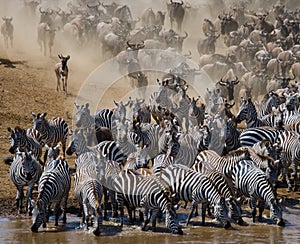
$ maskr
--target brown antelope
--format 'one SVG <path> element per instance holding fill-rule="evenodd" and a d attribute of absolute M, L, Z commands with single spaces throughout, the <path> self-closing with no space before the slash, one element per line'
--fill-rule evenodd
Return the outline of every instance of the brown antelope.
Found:
<path fill-rule="evenodd" d="M 67 96 L 67 88 L 68 70 L 67 62 L 70 58 L 70 55 L 69 55 L 65 57 L 61 54 L 57 56 L 60 58 L 61 62 L 57 63 L 55 66 L 55 72 L 57 79 L 57 92 L 61 92 L 60 81 L 62 81 L 63 86 L 63 90 Z"/>

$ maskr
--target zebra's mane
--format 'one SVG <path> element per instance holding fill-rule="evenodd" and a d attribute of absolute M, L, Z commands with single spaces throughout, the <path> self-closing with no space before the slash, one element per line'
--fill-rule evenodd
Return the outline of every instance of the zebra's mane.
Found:
<path fill-rule="evenodd" d="M 248 157 L 250 156 L 248 149 L 249 148 L 243 147 L 241 147 L 235 150 L 233 150 L 229 152 L 224 156 L 223 157 L 225 158 L 235 156 L 239 156 L 243 154 L 244 152 L 245 154 L 245 156 Z"/>

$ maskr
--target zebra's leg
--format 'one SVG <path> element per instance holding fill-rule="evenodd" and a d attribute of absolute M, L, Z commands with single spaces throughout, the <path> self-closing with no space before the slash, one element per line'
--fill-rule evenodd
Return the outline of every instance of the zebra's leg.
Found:
<path fill-rule="evenodd" d="M 292 186 L 289 176 L 289 170 L 288 166 L 286 166 L 283 168 L 282 177 L 282 181 L 285 182 L 285 180 L 288 186 L 288 191 L 291 191 L 292 190 Z"/>
<path fill-rule="evenodd" d="M 64 140 L 63 142 L 62 140 L 62 144 L 63 156 L 65 159 L 66 155 L 66 140 Z"/>
<path fill-rule="evenodd" d="M 294 182 L 294 186 L 293 191 L 296 191 L 298 187 L 298 183 L 297 170 L 297 164 L 296 159 L 293 159 L 292 164 L 292 171 L 293 169 L 292 175 Z"/>
<path fill-rule="evenodd" d="M 33 207 L 31 203 L 31 198 L 34 186 L 34 184 L 32 184 L 28 186 L 26 197 L 26 213 L 27 211 L 30 217 L 32 214 Z"/>
<path fill-rule="evenodd" d="M 65 89 L 64 92 L 65 90 L 65 95 L 67 95 L 67 84 L 68 76 L 66 76 L 64 81 L 65 85 Z"/>
<path fill-rule="evenodd" d="M 202 216 L 202 224 L 204 227 L 205 223 L 206 211 L 206 209 L 208 205 L 208 203 L 202 203 L 202 214 L 201 212 Z"/>
<path fill-rule="evenodd" d="M 192 217 L 193 217 L 194 212 L 197 207 L 197 204 L 195 203 L 193 203 L 191 212 L 190 213 L 188 217 L 186 225 L 188 226 Z"/>
<path fill-rule="evenodd" d="M 156 230 L 156 220 L 158 213 L 160 210 L 161 209 L 156 209 L 154 210 L 150 210 L 150 215 L 152 215 L 151 217 L 152 228 L 152 232 L 155 232 Z M 152 211 L 152 214 L 151 213 Z"/>
<path fill-rule="evenodd" d="M 84 218 L 83 224 L 86 231 L 88 230 L 89 216 L 88 208 L 86 203 L 81 204 L 83 205 L 83 220 Z"/>
<path fill-rule="evenodd" d="M 101 207 L 98 207 L 95 212 L 96 212 L 96 224 L 97 222 L 96 227 L 94 224 L 94 228 L 95 228 L 93 232 L 94 235 L 99 236 L 100 234 L 100 226 L 102 226 L 102 211 Z"/>
<path fill-rule="evenodd" d="M 117 208 L 118 210 L 118 203 L 116 199 L 116 195 L 115 191 L 109 190 L 109 196 L 111 200 L 113 214 L 112 215 L 113 218 L 117 218 L 118 217 L 118 213 Z"/>
<path fill-rule="evenodd" d="M 146 227 L 150 221 L 152 215 L 152 211 L 150 211 L 146 208 L 144 211 L 144 217 L 145 221 L 142 228 L 143 231 L 146 231 Z"/>
<path fill-rule="evenodd" d="M 62 213 L 63 217 L 62 221 L 63 219 L 63 224 L 66 224 L 66 218 L 67 220 L 66 216 L 67 202 L 68 197 L 68 193 L 63 197 L 62 202 Z"/>
<path fill-rule="evenodd" d="M 16 205 L 18 212 L 18 214 L 21 214 L 22 213 L 23 205 L 24 192 L 23 191 L 23 185 L 22 187 L 18 187 L 17 190 L 16 201 Z"/>
<path fill-rule="evenodd" d="M 250 205 L 250 209 L 251 207 L 252 213 L 251 211 L 253 223 L 255 223 L 256 219 L 256 199 L 252 196 L 250 196 L 250 203 L 249 201 Z"/>
<path fill-rule="evenodd" d="M 262 218 L 263 220 L 262 216 L 265 206 L 265 202 L 260 200 L 258 206 L 259 210 L 259 214 L 258 221 L 261 222 L 262 222 Z"/>
<path fill-rule="evenodd" d="M 59 210 L 60 202 L 56 202 L 58 203 L 55 203 L 54 210 L 55 222 L 55 226 L 58 226 L 59 213 L 60 211 Z"/>

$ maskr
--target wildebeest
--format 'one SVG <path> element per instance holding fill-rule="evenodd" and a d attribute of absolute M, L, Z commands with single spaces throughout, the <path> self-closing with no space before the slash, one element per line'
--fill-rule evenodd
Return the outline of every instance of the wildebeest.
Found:
<path fill-rule="evenodd" d="M 49 56 L 53 55 L 52 54 L 52 47 L 54 44 L 55 32 L 57 31 L 55 28 L 51 27 L 46 23 L 40 23 L 38 26 L 38 40 L 37 40 L 40 47 L 41 53 L 42 51 L 45 57 L 47 52 L 46 50 L 48 46 L 49 53 Z"/>
<path fill-rule="evenodd" d="M 173 2 L 173 0 L 170 0 L 170 4 L 168 4 L 169 16 L 170 17 L 171 29 L 173 29 L 173 25 L 174 21 L 177 23 L 177 27 L 178 31 L 181 31 L 181 28 L 183 20 L 185 13 L 185 11 L 182 5 L 183 5 L 183 1 L 181 0 L 181 2 Z"/>
<path fill-rule="evenodd" d="M 218 38 L 219 38 L 220 34 L 219 35 L 215 35 L 207 34 L 207 37 L 198 41 L 197 48 L 198 52 L 200 56 L 203 54 L 214 54 L 215 52 L 215 43 Z"/>
<path fill-rule="evenodd" d="M 63 85 L 63 90 L 67 95 L 67 86 L 68 72 L 68 68 L 67 63 L 70 58 L 70 55 L 68 55 L 65 57 L 61 54 L 57 56 L 60 58 L 61 62 L 57 63 L 55 66 L 55 72 L 57 79 L 57 91 L 61 91 L 60 82 L 61 81 Z"/>
<path fill-rule="evenodd" d="M 230 35 L 228 34 L 232 31 L 237 31 L 238 27 L 238 25 L 237 21 L 233 18 L 231 14 L 225 14 L 222 18 L 219 14 L 218 18 L 220 19 L 221 23 L 221 34 L 224 35 Z"/>
<path fill-rule="evenodd" d="M 3 35 L 4 39 L 5 47 L 8 48 L 9 44 L 8 45 L 10 39 L 10 44 L 12 48 L 13 46 L 13 36 L 14 28 L 11 22 L 12 22 L 13 18 L 12 17 L 10 18 L 2 17 L 2 18 L 4 22 L 1 26 L 1 34 Z"/>

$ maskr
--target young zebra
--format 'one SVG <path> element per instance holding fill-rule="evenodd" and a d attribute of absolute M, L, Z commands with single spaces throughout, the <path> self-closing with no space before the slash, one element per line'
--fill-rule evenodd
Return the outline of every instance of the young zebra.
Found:
<path fill-rule="evenodd" d="M 24 190 L 24 186 L 28 186 L 26 197 L 26 211 L 31 215 L 32 208 L 31 203 L 31 198 L 34 186 L 34 184 L 38 182 L 42 173 L 42 170 L 40 165 L 36 160 L 34 156 L 31 152 L 27 153 L 28 152 L 16 152 L 14 159 L 11 165 L 9 170 L 10 178 L 16 187 L 17 189 L 16 203 L 19 215 L 21 214 L 23 207 Z"/>
<path fill-rule="evenodd" d="M 42 147 L 39 140 L 40 140 L 40 135 L 36 130 L 32 129 L 28 129 L 27 131 L 17 126 L 13 131 L 13 129 L 9 127 L 8 130 L 10 133 L 10 139 L 9 137 L 10 147 L 9 152 L 13 154 L 15 153 L 17 149 L 23 152 L 30 151 L 40 163 L 42 163 L 40 159 L 42 154 Z"/>
<path fill-rule="evenodd" d="M 255 107 L 250 98 L 249 97 L 247 101 L 242 98 L 242 104 L 236 117 L 236 121 L 237 123 L 241 123 L 244 120 L 246 120 L 246 127 L 249 128 L 264 126 L 268 125 L 257 117 L 257 112 Z"/>
<path fill-rule="evenodd" d="M 175 234 L 183 234 L 182 230 L 175 221 L 176 217 L 176 213 L 172 206 L 170 198 L 170 193 L 162 181 L 155 177 L 144 177 L 130 170 L 121 171 L 117 162 L 111 161 L 106 162 L 106 168 L 105 177 L 107 186 L 117 192 L 117 200 L 118 200 L 121 218 L 121 226 L 123 226 L 124 208 L 125 203 L 129 208 L 142 207 L 145 209 L 145 213 L 149 210 L 154 210 L 153 217 L 155 217 L 157 211 L 162 210 L 166 215 L 166 227 L 170 229 Z M 142 229 L 145 230 L 150 218 L 145 214 L 145 221 Z M 154 231 L 156 225 L 155 218 L 152 218 L 152 230 Z"/>
<path fill-rule="evenodd" d="M 47 113 L 41 113 L 43 114 L 38 113 L 37 115 L 33 112 L 32 111 L 33 123 L 33 128 L 37 130 L 41 135 L 42 139 L 44 143 L 51 147 L 56 145 L 60 142 L 61 142 L 63 155 L 65 158 L 66 144 L 66 143 L 68 135 L 68 130 L 69 132 L 68 126 L 65 120 L 61 118 L 56 117 L 48 120 L 45 119 Z M 44 156 L 44 162 L 46 162 L 47 154 L 47 150 Z"/>
<path fill-rule="evenodd" d="M 54 203 L 55 226 L 58 226 L 59 211 L 59 207 L 63 208 L 62 209 L 63 219 L 63 223 L 66 224 L 66 211 L 67 201 L 71 184 L 71 174 L 70 169 L 66 161 L 62 159 L 58 159 L 47 163 L 44 169 L 44 171 L 39 181 L 38 192 L 38 196 L 36 202 L 36 206 L 34 207 L 32 219 L 33 219 L 33 224 L 31 227 L 31 232 L 38 232 L 38 228 L 43 224 L 44 229 L 46 227 L 47 215 L 47 209 L 50 204 Z"/>
<path fill-rule="evenodd" d="M 57 92 L 60 92 L 61 90 L 60 82 L 62 82 L 63 87 L 63 91 L 67 96 L 67 83 L 69 70 L 68 69 L 67 63 L 70 58 L 70 55 L 67 55 L 65 58 L 62 54 L 58 55 L 60 62 L 56 64 L 55 65 L 55 72 L 57 79 Z M 51 53 L 50 54 L 51 56 Z"/>
<path fill-rule="evenodd" d="M 202 203 L 202 224 L 205 225 L 205 210 L 208 203 L 212 204 L 214 207 L 214 214 L 216 219 L 221 223 L 224 228 L 228 228 L 231 226 L 228 217 L 228 210 L 224 199 L 209 179 L 209 178 L 202 174 L 186 167 L 187 166 L 179 165 L 171 165 L 164 169 L 162 173 L 162 178 L 169 186 L 174 194 L 181 200 L 188 202 L 192 202 L 192 210 L 188 217 L 187 221 L 187 225 L 188 225 L 197 207 L 200 202 Z"/>
<path fill-rule="evenodd" d="M 282 210 L 280 206 L 276 200 L 274 193 L 271 186 L 266 178 L 265 173 L 253 164 L 253 161 L 246 160 L 242 160 L 236 164 L 233 170 L 232 179 L 234 186 L 237 190 L 239 195 L 243 195 L 250 198 L 250 204 L 252 211 L 252 219 L 254 223 L 256 219 L 256 201 L 259 200 L 259 221 L 261 221 L 265 203 L 267 203 L 270 207 L 270 218 L 274 221 L 280 226 L 284 226 L 285 225 L 284 221 L 282 217 Z"/>

